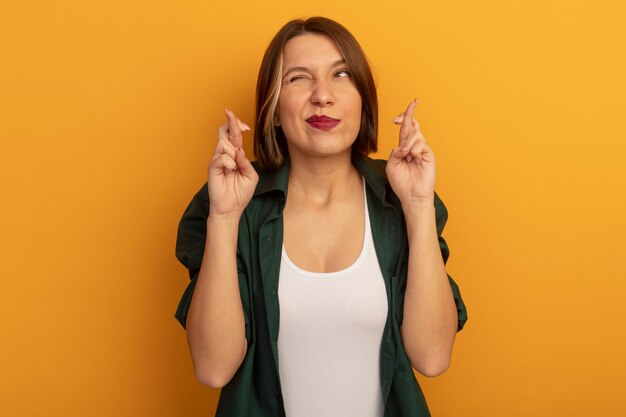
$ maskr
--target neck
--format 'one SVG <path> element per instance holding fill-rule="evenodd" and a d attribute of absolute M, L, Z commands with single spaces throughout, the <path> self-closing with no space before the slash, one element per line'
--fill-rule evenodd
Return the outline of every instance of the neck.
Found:
<path fill-rule="evenodd" d="M 289 188 L 289 195 L 294 197 L 303 198 L 317 204 L 326 204 L 336 198 L 346 196 L 355 190 L 360 190 L 361 184 L 360 174 L 352 164 L 350 149 L 348 152 L 337 155 L 316 158 L 308 156 L 306 158 L 290 157 Z"/>

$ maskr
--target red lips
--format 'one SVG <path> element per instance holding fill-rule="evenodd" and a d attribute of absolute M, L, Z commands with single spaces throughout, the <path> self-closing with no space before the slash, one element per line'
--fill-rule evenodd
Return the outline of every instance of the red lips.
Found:
<path fill-rule="evenodd" d="M 325 115 L 313 115 L 306 119 L 306 122 L 314 128 L 327 131 L 332 129 L 337 126 L 341 121 Z"/>

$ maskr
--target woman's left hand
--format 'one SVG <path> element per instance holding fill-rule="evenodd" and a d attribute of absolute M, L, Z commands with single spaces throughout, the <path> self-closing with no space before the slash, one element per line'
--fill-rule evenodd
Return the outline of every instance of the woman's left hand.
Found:
<path fill-rule="evenodd" d="M 433 152 L 427 144 L 420 130 L 419 124 L 413 117 L 416 104 L 415 100 L 408 105 L 406 110 L 395 119 L 394 123 L 400 125 L 399 146 L 392 150 L 386 166 L 386 172 L 391 186 L 403 205 L 417 203 L 432 203 L 434 199 L 435 171 L 435 160 Z"/>

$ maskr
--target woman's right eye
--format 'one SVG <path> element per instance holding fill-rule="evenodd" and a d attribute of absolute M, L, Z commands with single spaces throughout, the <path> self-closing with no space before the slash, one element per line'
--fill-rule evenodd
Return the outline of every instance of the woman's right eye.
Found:
<path fill-rule="evenodd" d="M 288 80 L 289 83 L 293 83 L 299 81 L 304 81 L 309 79 L 306 75 L 298 74 L 300 75 L 295 75 L 291 76 Z"/>

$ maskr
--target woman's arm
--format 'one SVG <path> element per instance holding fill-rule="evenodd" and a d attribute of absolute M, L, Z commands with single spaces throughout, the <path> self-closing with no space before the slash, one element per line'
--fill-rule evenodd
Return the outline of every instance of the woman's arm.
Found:
<path fill-rule="evenodd" d="M 410 205 L 402 205 L 406 220 L 409 243 L 409 258 L 407 284 L 404 301 L 403 321 L 401 331 L 404 347 L 412 366 L 422 374 L 431 377 L 443 373 L 449 366 L 458 323 L 457 311 L 441 252 L 437 235 L 434 201 L 426 201 Z"/>
<path fill-rule="evenodd" d="M 245 325 L 237 275 L 236 256 L 237 235 L 239 218 L 225 218 L 210 215 L 207 221 L 207 233 L 205 250 L 201 267 L 187 317 L 187 338 L 194 366 L 196 377 L 202 384 L 219 389 L 228 383 L 242 362 L 246 352 Z"/>
<path fill-rule="evenodd" d="M 187 317 L 187 337 L 197 379 L 203 384 L 216 388 L 221 388 L 229 382 L 241 364 L 246 353 L 245 322 L 238 281 L 236 252 L 239 222 L 243 211 L 251 199 L 259 177 L 243 153 L 242 146 L 241 128 L 248 128 L 238 120 L 232 112 L 227 111 L 228 123 L 220 127 L 218 134 L 218 143 L 208 169 L 208 183 L 210 210 L 207 222 L 206 242 L 201 266 Z"/>
<path fill-rule="evenodd" d="M 412 101 L 407 108 L 393 123 L 401 124 L 399 146 L 393 150 L 387 164 L 386 170 L 390 184 L 401 202 L 406 221 L 409 246 L 409 258 L 407 284 L 405 292 L 403 316 L 401 331 L 404 348 L 413 367 L 426 376 L 435 376 L 441 374 L 448 368 L 457 327 L 457 312 L 452 291 L 448 279 L 439 245 L 436 223 L 436 212 L 434 204 L 435 166 L 434 154 L 426 142 L 417 122 L 413 117 L 416 101 Z"/>

